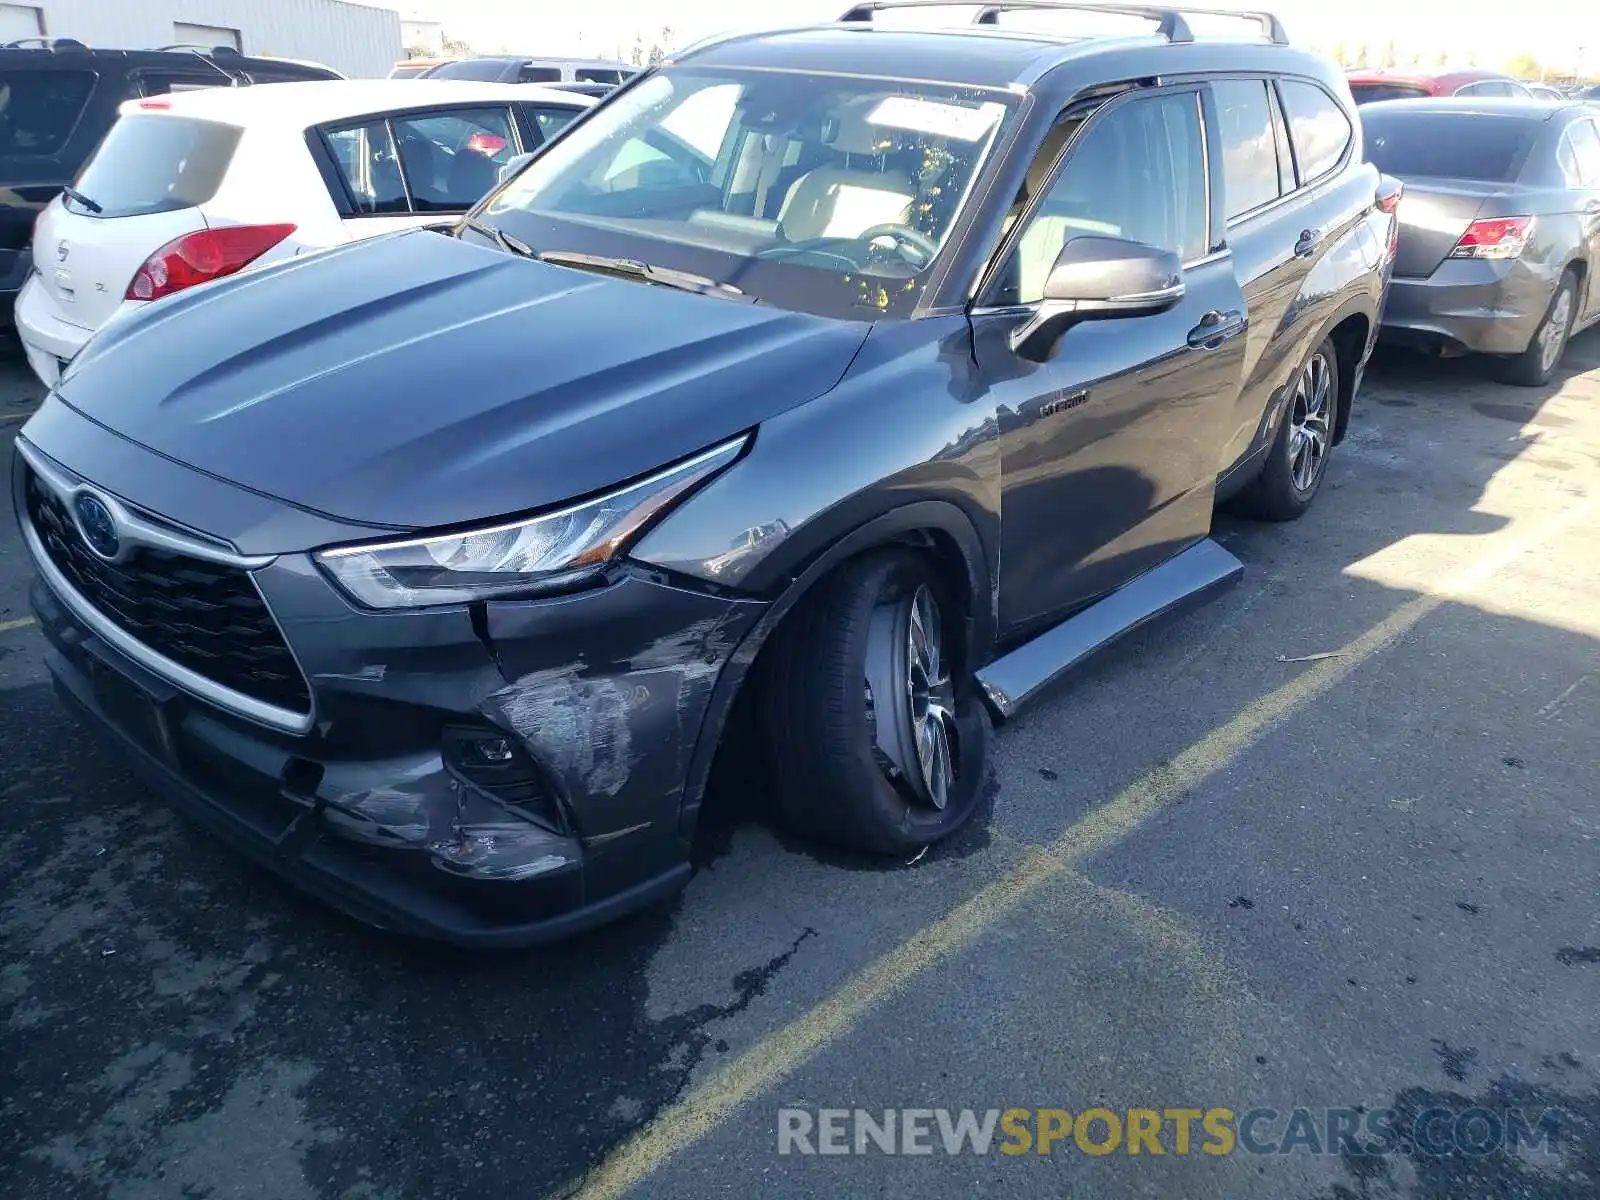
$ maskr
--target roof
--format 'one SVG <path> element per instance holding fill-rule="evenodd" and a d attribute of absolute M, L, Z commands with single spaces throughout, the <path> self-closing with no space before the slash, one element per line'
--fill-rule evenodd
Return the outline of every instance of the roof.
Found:
<path fill-rule="evenodd" d="M 1350 71 L 1347 77 L 1350 83 L 1378 83 L 1415 84 L 1419 85 L 1434 84 L 1451 87 L 1457 87 L 1475 82 L 1509 80 L 1515 82 L 1521 82 L 1501 72 L 1476 68 L 1464 68 L 1459 70 L 1428 71 L 1400 71 L 1385 69 Z"/>
<path fill-rule="evenodd" d="M 581 94 L 527 85 L 445 80 L 386 79 L 273 83 L 239 88 L 220 87 L 178 92 L 158 98 L 160 108 L 176 113 L 239 125 L 278 124 L 300 128 L 326 121 L 413 107 L 480 102 L 536 102 L 583 108 L 594 102 Z M 145 102 L 133 100 L 123 104 L 122 113 L 138 113 Z"/>
<path fill-rule="evenodd" d="M 617 59 L 590 58 L 554 55 L 493 54 L 495 55 L 471 55 L 450 61 L 470 62 L 535 63 L 560 63 L 578 66 L 590 66 L 622 69 L 632 71 L 641 70 Z"/>
<path fill-rule="evenodd" d="M 1568 112 L 1576 114 L 1587 113 L 1590 107 L 1578 101 L 1561 103 L 1537 98 L 1513 97 L 1456 97 L 1452 96 L 1388 100 L 1368 104 L 1362 108 L 1363 118 L 1373 115 L 1399 115 L 1407 113 L 1454 113 L 1484 116 L 1519 117 L 1532 122 L 1543 122 Z"/>
<path fill-rule="evenodd" d="M 1332 78 L 1332 64 L 1291 45 L 1271 44 L 1260 38 L 1227 39 L 1207 37 L 1177 44 L 1160 35 L 1108 36 L 1100 33 L 1081 37 L 1013 26 L 956 25 L 948 28 L 889 26 L 855 22 L 737 36 L 701 44 L 667 60 L 672 63 L 851 74 L 1014 90 L 1029 88 L 1049 69 L 1072 60 L 1090 61 L 1104 55 L 1153 52 L 1174 70 L 1279 69 Z"/>
<path fill-rule="evenodd" d="M 731 38 L 686 53 L 687 60 L 696 63 L 915 78 L 986 87 L 1009 87 L 1032 76 L 1043 64 L 1058 61 L 1067 47 L 1112 42 L 1167 47 L 1164 37 L 1070 39 L 1007 27 L 906 28 L 856 24 L 838 24 L 813 28 L 791 29 Z"/>

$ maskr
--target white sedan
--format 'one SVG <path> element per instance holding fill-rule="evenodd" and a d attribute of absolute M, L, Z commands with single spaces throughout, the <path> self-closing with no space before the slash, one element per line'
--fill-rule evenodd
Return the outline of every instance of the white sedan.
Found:
<path fill-rule="evenodd" d="M 410 226 L 442 222 L 464 212 L 495 185 L 499 168 L 535 148 L 595 101 L 579 94 L 524 85 L 401 81 L 286 82 L 269 87 L 205 89 L 130 101 L 77 180 L 39 215 L 33 238 L 34 272 L 18 296 L 14 318 L 31 366 L 48 387 L 95 331 L 125 306 L 137 306 L 255 265 Z"/>

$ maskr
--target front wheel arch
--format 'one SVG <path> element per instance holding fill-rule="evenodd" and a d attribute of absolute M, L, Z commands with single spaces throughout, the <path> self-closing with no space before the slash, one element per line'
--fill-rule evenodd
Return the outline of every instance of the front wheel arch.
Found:
<path fill-rule="evenodd" d="M 717 680 L 693 751 L 679 814 L 679 836 L 691 838 L 711 771 L 733 711 L 750 690 L 751 671 L 772 636 L 799 602 L 848 561 L 874 550 L 903 544 L 928 552 L 956 598 L 962 603 L 966 632 L 962 671 L 970 675 L 992 655 L 995 633 L 992 575 L 982 542 L 970 517 L 957 505 L 945 500 L 922 500 L 894 508 L 852 529 L 805 565 L 775 599 L 767 611 L 746 634 Z"/>

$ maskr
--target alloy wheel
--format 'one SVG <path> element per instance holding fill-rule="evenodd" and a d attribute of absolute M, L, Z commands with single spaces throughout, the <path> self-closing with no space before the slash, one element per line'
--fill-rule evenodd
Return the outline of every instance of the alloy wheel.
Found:
<path fill-rule="evenodd" d="M 956 727 L 954 687 L 944 647 L 940 612 L 931 588 L 918 583 L 907 601 L 903 595 L 886 601 L 875 610 L 869 633 L 866 690 L 870 731 L 876 756 L 890 781 L 905 788 L 918 803 L 942 811 L 948 805 L 954 777 Z"/>
<path fill-rule="evenodd" d="M 1562 355 L 1572 315 L 1572 290 L 1564 286 L 1559 292 L 1547 320 L 1539 332 L 1540 357 L 1541 371 L 1546 374 L 1554 370 Z"/>
<path fill-rule="evenodd" d="M 1331 438 L 1332 392 L 1332 367 L 1325 354 L 1319 351 L 1309 361 L 1296 382 L 1292 400 L 1288 449 L 1291 478 L 1296 489 L 1302 493 L 1309 492 L 1315 484 L 1326 460 Z"/>

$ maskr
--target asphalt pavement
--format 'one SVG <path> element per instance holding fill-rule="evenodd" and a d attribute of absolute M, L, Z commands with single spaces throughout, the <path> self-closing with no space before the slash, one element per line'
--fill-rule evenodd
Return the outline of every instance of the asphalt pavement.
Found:
<path fill-rule="evenodd" d="M 972 829 L 913 864 L 861 863 L 815 852 L 770 821 L 758 779 L 731 771 L 718 783 L 692 883 L 675 902 L 554 949 L 485 957 L 369 931 L 303 898 L 171 814 L 53 698 L 26 606 L 27 556 L 8 517 L 0 537 L 0 1197 L 340 1200 L 592 1196 L 1021 1196 L 1420 1200 L 1510 1197 L 1593 1200 L 1600 1186 L 1600 330 L 1576 339 L 1555 386 L 1531 391 L 1496 384 L 1480 362 L 1381 356 L 1314 511 L 1292 526 L 1221 520 L 1218 537 L 1247 564 L 1244 582 L 1203 609 L 1130 640 L 998 733 L 991 800 Z M 958 1153 L 929 1153 L 811 1153 L 779 1134 L 810 1122 L 810 1148 L 853 1149 L 854 1111 L 1019 1110 L 1032 1133 L 1096 1107 L 1131 1129 L 1134 1108 L 1163 1120 L 1158 1153 L 1096 1119 L 1044 1153 Z M 1401 1140 L 1375 1154 L 1329 1135 L 1330 1114 L 1435 1115 L 1449 1155 Z M 1548 1116 L 1551 1139 L 1513 1151 L 1462 1152 L 1462 1114 Z M 1172 1111 L 1229 1112 L 1230 1153 L 1177 1149 Z M 0 435 L 8 441 L 40 394 L 17 363 L 0 364 Z"/>

